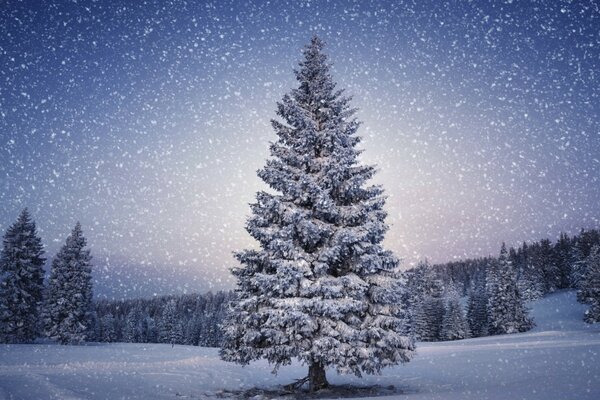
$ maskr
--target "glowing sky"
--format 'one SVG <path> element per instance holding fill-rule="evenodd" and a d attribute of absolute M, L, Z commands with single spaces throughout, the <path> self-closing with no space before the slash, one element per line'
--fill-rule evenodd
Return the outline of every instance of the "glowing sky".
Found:
<path fill-rule="evenodd" d="M 255 192 L 266 187 L 255 175 L 268 156 L 268 141 L 276 139 L 268 121 L 275 116 L 275 102 L 295 84 L 292 72 L 313 32 L 327 41 L 335 80 L 352 95 L 362 121 L 364 161 L 380 165 L 376 181 L 387 189 L 390 230 L 384 243 L 408 264 L 426 257 L 435 262 L 497 253 L 501 240 L 511 244 L 598 226 L 600 215 L 600 9 L 595 1 L 492 1 L 358 1 L 354 2 L 248 1 L 76 1 L 5 1 L 0 8 L 0 228 L 3 232 L 25 205 L 31 210 L 51 258 L 79 219 L 96 260 L 97 293 L 116 297 L 228 288 L 234 283 L 227 272 L 234 262 L 231 252 L 254 244 L 243 228 Z"/>

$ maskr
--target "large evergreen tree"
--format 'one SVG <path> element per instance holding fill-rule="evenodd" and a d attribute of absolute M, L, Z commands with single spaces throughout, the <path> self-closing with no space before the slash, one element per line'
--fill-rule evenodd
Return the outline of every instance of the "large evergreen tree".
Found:
<path fill-rule="evenodd" d="M 0 342 L 11 343 L 18 343 L 31 342 L 38 336 L 39 330 L 38 318 L 42 300 L 44 270 L 43 245 L 37 234 L 35 222 L 31 219 L 28 209 L 23 209 L 16 222 L 7 229 L 3 239 L 3 247 L 0 257 Z"/>
<path fill-rule="evenodd" d="M 264 357 L 277 368 L 297 358 L 308 365 L 310 390 L 318 390 L 328 385 L 324 369 L 330 365 L 342 373 L 377 373 L 384 367 L 408 361 L 414 348 L 412 341 L 401 333 L 401 321 L 393 309 L 398 301 L 397 258 L 380 245 L 386 231 L 383 190 L 378 186 L 366 186 L 366 182 L 375 174 L 375 167 L 359 165 L 357 145 L 361 139 L 356 135 L 359 124 L 353 117 L 355 110 L 349 107 L 350 98 L 337 89 L 330 73 L 330 64 L 322 51 L 324 43 L 315 36 L 303 51 L 304 57 L 295 73 L 300 87 L 286 94 L 278 105 L 277 114 L 284 120 L 271 122 L 279 139 L 270 145 L 271 157 L 258 175 L 277 193 L 259 192 L 246 229 L 260 244 L 260 250 L 247 250 L 236 254 L 241 266 L 232 270 L 238 281 L 238 299 L 226 324 L 224 344 L 221 355 L 226 360 L 245 364 Z"/>
<path fill-rule="evenodd" d="M 488 319 L 489 325 L 488 329 L 490 334 L 499 334 L 523 332 L 531 328 L 533 324 L 527 313 L 517 286 L 516 276 L 510 261 L 509 261 L 505 244 L 503 243 L 498 261 L 492 264 L 492 268 L 487 272 L 487 278 L 489 295 L 488 302 Z"/>
<path fill-rule="evenodd" d="M 78 222 L 53 260 L 46 295 L 43 320 L 47 336 L 58 341 L 62 344 L 77 343 L 87 340 L 91 332 L 93 323 L 91 260 L 90 250 L 85 248 L 87 243 Z"/>

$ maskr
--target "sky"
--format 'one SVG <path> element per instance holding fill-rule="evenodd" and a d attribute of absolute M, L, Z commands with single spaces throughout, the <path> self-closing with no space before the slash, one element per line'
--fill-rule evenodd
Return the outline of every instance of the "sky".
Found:
<path fill-rule="evenodd" d="M 256 245 L 243 228 L 256 192 L 267 187 L 255 174 L 269 156 L 268 143 L 277 139 L 270 126 L 279 99 L 296 85 L 293 71 L 301 57 L 301 49 L 315 33 L 325 40 L 335 82 L 353 96 L 353 105 L 359 109 L 362 162 L 379 165 L 375 181 L 386 188 L 389 231 L 383 244 L 402 259 L 405 268 L 425 258 L 434 263 L 498 253 L 502 240 L 511 245 L 600 226 L 600 5 L 594 1 L 145 1 L 3 1 L 0 12 L 0 231 L 4 232 L 25 206 L 30 209 L 51 260 L 76 222 L 80 221 L 94 257 L 96 295 L 116 298 L 228 289 L 236 284 L 228 269 L 236 264 L 231 252 Z"/>

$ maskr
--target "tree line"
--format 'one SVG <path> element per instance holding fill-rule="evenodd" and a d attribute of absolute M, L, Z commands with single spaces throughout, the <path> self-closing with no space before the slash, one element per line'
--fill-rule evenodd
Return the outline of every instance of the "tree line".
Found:
<path fill-rule="evenodd" d="M 96 341 L 103 342 L 165 343 L 190 345 L 208 347 L 219 347 L 222 339 L 220 324 L 224 319 L 228 305 L 234 296 L 232 292 L 219 291 L 214 294 L 210 292 L 203 294 L 187 294 L 176 296 L 164 296 L 147 299 L 115 300 L 100 300 L 95 303 L 95 313 L 97 317 L 94 327 L 94 336 Z"/>
<path fill-rule="evenodd" d="M 0 258 L 0 343 L 30 343 L 41 337 L 46 337 L 63 344 L 73 344 L 92 341 L 105 342 L 144 342 L 216 346 L 220 345 L 221 335 L 219 324 L 223 319 L 232 294 L 228 292 L 159 297 L 148 299 L 93 301 L 92 272 L 91 254 L 79 223 L 77 223 L 52 261 L 49 275 L 45 281 L 43 244 L 28 210 L 24 208 L 15 223 L 9 226 L 3 238 L 3 246 Z"/>
<path fill-rule="evenodd" d="M 583 230 L 572 237 L 563 233 L 554 244 L 548 238 L 507 250 L 504 243 L 498 257 L 489 257 L 432 265 L 425 262 L 405 272 L 406 289 L 403 299 L 407 309 L 406 331 L 418 339 L 425 341 L 450 340 L 526 331 L 535 324 L 528 315 L 526 303 L 561 289 L 576 289 L 578 301 L 591 305 L 583 319 L 591 323 L 600 321 L 600 233 L 596 230 Z"/>
<path fill-rule="evenodd" d="M 26 208 L 5 232 L 0 260 L 0 343 L 28 343 L 43 335 L 63 344 L 78 343 L 87 341 L 110 342 L 165 343 L 213 347 L 221 345 L 223 336 L 221 325 L 226 317 L 229 305 L 235 296 L 233 292 L 223 292 L 124 300 L 92 300 L 91 256 L 79 222 L 75 226 L 52 262 L 49 277 L 44 281 L 44 252 L 42 243 L 29 213 Z M 600 232 L 596 230 L 584 230 L 572 237 L 562 233 L 555 244 L 548 239 L 508 249 L 503 245 L 499 256 L 431 265 L 425 262 L 403 273 L 403 284 L 398 297 L 401 302 L 402 333 L 423 341 L 452 340 L 496 334 L 520 332 L 530 329 L 534 323 L 528 315 L 526 303 L 558 290 L 572 288 L 577 289 L 578 301 L 591 305 L 584 318 L 589 323 L 600 322 Z"/>

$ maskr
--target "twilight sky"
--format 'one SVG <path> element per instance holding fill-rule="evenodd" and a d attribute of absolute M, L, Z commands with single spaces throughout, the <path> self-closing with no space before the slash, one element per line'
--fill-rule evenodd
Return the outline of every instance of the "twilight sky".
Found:
<path fill-rule="evenodd" d="M 266 187 L 255 175 L 268 156 L 268 141 L 276 139 L 268 121 L 275 116 L 275 104 L 295 83 L 292 71 L 301 55 L 300 50 L 315 32 L 326 41 L 335 80 L 353 96 L 362 125 L 364 161 L 379 165 L 377 180 L 387 191 L 390 230 L 384 243 L 409 265 L 422 258 L 435 262 L 497 253 L 502 240 L 511 245 L 600 225 L 600 7 L 596 1 L 214 1 L 4 1 L 0 11 L 0 229 L 3 233 L 25 205 L 32 211 L 49 256 L 53 257 L 76 221 L 80 220 L 95 258 L 97 295 L 122 297 L 231 288 L 234 283 L 227 270 L 235 263 L 230 252 L 255 244 L 243 228 L 255 192 Z"/>

